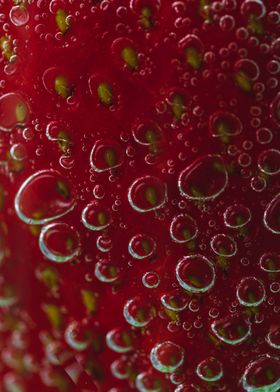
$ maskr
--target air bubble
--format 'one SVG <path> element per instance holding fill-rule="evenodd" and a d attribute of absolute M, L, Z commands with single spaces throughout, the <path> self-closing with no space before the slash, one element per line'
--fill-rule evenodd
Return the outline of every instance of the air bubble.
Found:
<path fill-rule="evenodd" d="M 182 365 L 184 361 L 184 350 L 178 345 L 170 341 L 166 341 L 161 343 L 160 343 L 153 347 L 150 354 L 150 359 L 152 364 L 155 369 L 161 372 L 166 373 L 172 373 Z"/>
<path fill-rule="evenodd" d="M 245 277 L 247 278 L 243 278 L 237 286 L 236 296 L 240 304 L 247 307 L 254 307 L 258 306 L 264 301 L 266 296 L 265 293 L 265 289 L 263 283 L 258 279 L 254 277 Z"/>
<path fill-rule="evenodd" d="M 40 249 L 45 257 L 52 261 L 59 263 L 67 262 L 78 256 L 80 252 L 80 241 L 79 236 L 76 230 L 65 223 L 51 223 L 51 224 L 44 226 L 41 231 L 39 238 L 39 245 Z"/>

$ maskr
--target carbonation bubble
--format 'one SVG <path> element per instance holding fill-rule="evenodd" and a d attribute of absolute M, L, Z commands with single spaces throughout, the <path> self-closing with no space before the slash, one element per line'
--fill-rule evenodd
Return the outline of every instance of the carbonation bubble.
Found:
<path fill-rule="evenodd" d="M 210 200 L 219 196 L 225 189 L 228 183 L 228 174 L 221 157 L 218 155 L 209 155 L 198 158 L 180 173 L 178 181 L 179 190 L 183 196 L 193 200 Z"/>
<path fill-rule="evenodd" d="M 267 335 L 266 336 L 266 340 L 269 345 L 274 348 L 279 350 L 280 348 L 280 326 L 273 325 L 271 329 Z"/>
<path fill-rule="evenodd" d="M 264 4 L 262 0 L 245 0 L 241 5 L 241 12 L 243 16 L 249 17 L 253 15 L 258 19 L 259 19 L 265 16 L 266 12 L 265 4 Z"/>
<path fill-rule="evenodd" d="M 37 225 L 41 225 L 53 220 L 57 219 L 65 215 L 74 209 L 76 203 L 70 184 L 59 172 L 52 170 L 43 170 L 37 172 L 26 179 L 18 191 L 15 198 L 15 210 L 19 218 L 28 224 Z"/>
<path fill-rule="evenodd" d="M 251 334 L 251 324 L 241 316 L 229 316 L 222 319 L 215 320 L 211 325 L 211 329 L 215 336 L 220 340 L 225 343 L 232 345 L 236 345 L 241 343 L 245 341 Z"/>
<path fill-rule="evenodd" d="M 64 337 L 67 344 L 72 348 L 77 351 L 83 351 L 87 349 L 90 343 L 89 338 L 85 332 L 83 327 L 76 321 L 72 321 L 67 327 L 65 331 Z"/>
<path fill-rule="evenodd" d="M 266 252 L 260 257 L 259 264 L 261 269 L 267 272 L 273 273 L 278 272 L 280 272 L 280 255 L 275 252 Z"/>
<path fill-rule="evenodd" d="M 278 193 L 270 202 L 267 207 L 264 213 L 264 224 L 267 229 L 275 234 L 280 234 L 280 193 Z"/>
<path fill-rule="evenodd" d="M 228 140 L 227 136 L 237 136 L 242 132 L 243 126 L 240 120 L 237 116 L 232 113 L 223 111 L 219 111 L 211 115 L 209 121 L 209 126 L 212 137 L 218 137 L 226 141 Z"/>
<path fill-rule="evenodd" d="M 95 274 L 96 278 L 102 282 L 109 283 L 116 281 L 119 277 L 120 272 L 118 267 L 111 262 L 107 260 L 101 260 L 96 263 L 95 268 Z"/>
<path fill-rule="evenodd" d="M 129 369 L 127 361 L 127 357 L 123 356 L 118 359 L 114 361 L 111 365 L 111 371 L 114 377 L 121 380 L 126 379 L 129 377 L 129 372 L 128 374 Z"/>
<path fill-rule="evenodd" d="M 242 385 L 245 391 L 250 392 L 275 392 L 279 391 L 280 385 L 280 363 L 279 358 L 273 357 L 268 354 L 259 356 L 256 360 L 250 362 L 246 368 L 242 377 Z"/>
<path fill-rule="evenodd" d="M 249 307 L 255 307 L 260 305 L 265 299 L 265 289 L 263 283 L 258 279 L 254 277 L 246 277 L 241 280 L 237 287 L 236 295 L 238 300 L 241 305 Z"/>
<path fill-rule="evenodd" d="M 64 343 L 57 341 L 52 341 L 49 343 L 47 343 L 46 350 L 45 350 L 48 361 L 52 364 L 56 366 L 62 365 L 68 360 L 73 357 L 73 353 L 69 350 L 64 347 L 65 345 Z"/>
<path fill-rule="evenodd" d="M 233 204 L 227 208 L 223 215 L 224 219 L 224 222 L 226 226 L 231 228 L 238 229 L 246 225 L 251 219 L 251 213 L 250 209 L 241 204 Z"/>
<path fill-rule="evenodd" d="M 159 143 L 161 143 L 163 138 L 162 131 L 158 124 L 152 121 L 150 121 L 145 123 L 141 122 L 140 122 L 135 125 L 132 130 L 132 134 L 136 142 L 142 145 L 149 146 L 152 150 L 153 152 L 157 152 L 157 151 L 159 147 Z"/>
<path fill-rule="evenodd" d="M 139 212 L 147 212 L 152 211 L 158 209 L 163 206 L 167 199 L 167 187 L 165 183 L 157 177 L 151 176 L 145 176 L 139 178 L 133 182 L 129 189 L 128 194 L 128 198 L 129 202 L 133 209 Z"/>
<path fill-rule="evenodd" d="M 224 234 L 216 234 L 212 239 L 210 243 L 211 248 L 217 255 L 225 257 L 231 257 L 235 255 L 237 251 L 237 245 L 235 241 L 231 236 Z"/>
<path fill-rule="evenodd" d="M 155 314 L 155 309 L 151 305 L 145 298 L 145 300 L 139 297 L 135 297 L 135 298 L 128 300 L 125 305 L 123 310 L 123 314 L 126 321 L 131 325 L 135 327 L 143 327 L 149 324 L 152 319 L 154 318 Z"/>
<path fill-rule="evenodd" d="M 23 5 L 19 5 L 17 6 L 13 6 L 10 11 L 10 19 L 12 23 L 16 26 L 24 26 L 29 20 L 29 14 L 27 8 Z"/>
<path fill-rule="evenodd" d="M 50 260 L 59 263 L 67 262 L 71 260 L 75 257 L 79 255 L 80 249 L 80 241 L 79 236 L 76 230 L 65 223 L 51 223 L 51 224 L 44 226 L 41 231 L 39 238 L 39 246 L 42 253 Z"/>
<path fill-rule="evenodd" d="M 179 214 L 174 217 L 171 223 L 170 228 L 170 235 L 172 239 L 176 242 L 180 243 L 184 243 L 194 239 L 197 235 L 198 231 L 198 229 L 196 221 L 190 216 L 186 214 Z"/>
<path fill-rule="evenodd" d="M 183 257 L 178 263 L 176 267 L 176 277 L 181 287 L 190 292 L 195 293 L 203 293 L 211 289 L 215 282 L 215 270 L 213 264 L 205 257 L 199 254 L 195 254 L 197 255 L 192 255 Z"/>
<path fill-rule="evenodd" d="M 94 145 L 91 151 L 90 158 L 90 162 L 92 169 L 98 172 L 102 172 L 117 168 L 117 167 L 121 166 L 124 160 L 124 154 L 123 150 L 120 145 L 120 144 L 115 141 L 111 140 L 98 140 Z"/>
<path fill-rule="evenodd" d="M 219 380 L 223 377 L 223 367 L 220 361 L 219 361 L 214 357 L 209 357 L 199 363 L 196 369 L 196 372 L 199 378 L 207 382 L 215 382 Z"/>
<path fill-rule="evenodd" d="M 182 290 L 176 289 L 174 290 L 173 290 L 163 294 L 160 299 L 163 306 L 167 309 L 175 312 L 179 312 L 187 308 L 189 302 L 189 298 Z"/>
<path fill-rule="evenodd" d="M 10 150 L 10 152 L 11 158 L 17 161 L 22 161 L 26 159 L 27 155 L 26 149 L 24 145 L 20 143 L 16 143 L 15 145 L 14 143 Z"/>
<path fill-rule="evenodd" d="M 139 392 L 161 392 L 162 390 L 162 385 L 161 381 L 152 374 L 151 374 L 147 372 L 143 372 L 138 375 L 136 379 L 136 387 Z"/>
<path fill-rule="evenodd" d="M 156 272 L 150 271 L 144 274 L 142 278 L 142 282 L 145 287 L 150 289 L 158 287 L 160 283 L 160 279 L 159 275 Z"/>
<path fill-rule="evenodd" d="M 202 63 L 203 51 L 203 44 L 201 40 L 196 35 L 192 34 L 188 34 L 188 35 L 181 39 L 178 44 L 179 48 L 184 54 L 185 63 L 192 69 L 197 70 L 201 67 Z"/>
<path fill-rule="evenodd" d="M 150 257 L 155 253 L 156 249 L 156 244 L 155 240 L 147 235 L 143 234 L 138 234 L 134 236 L 133 236 L 129 243 L 128 248 L 130 254 L 133 258 L 140 259 L 144 259 Z"/>
<path fill-rule="evenodd" d="M 133 337 L 130 331 L 123 328 L 118 328 L 108 332 L 106 336 L 106 342 L 108 347 L 112 350 L 118 353 L 125 353 L 131 351 L 133 348 Z"/>
<path fill-rule="evenodd" d="M 7 132 L 11 131 L 14 127 L 19 126 L 24 126 L 28 120 L 29 114 L 29 108 L 26 102 L 23 98 L 19 93 L 8 93 L 0 96 L 0 130 Z"/>
<path fill-rule="evenodd" d="M 184 360 L 184 352 L 183 348 L 176 344 L 170 341 L 165 341 L 154 346 L 150 353 L 150 360 L 154 368 L 159 371 L 165 373 L 172 373 L 183 364 Z"/>
<path fill-rule="evenodd" d="M 260 170 L 264 173 L 268 175 L 276 175 L 280 173 L 280 151 L 275 149 L 269 149 L 264 151 L 259 155 L 258 160 L 258 166 Z"/>
<path fill-rule="evenodd" d="M 86 206 L 82 212 L 81 216 L 82 222 L 86 228 L 90 229 L 88 230 L 98 231 L 102 230 L 106 228 L 111 224 L 112 220 L 110 212 L 107 208 L 103 207 L 100 203 L 96 202 L 91 202 Z"/>
<path fill-rule="evenodd" d="M 69 134 L 62 128 L 58 122 L 54 121 L 52 121 L 47 125 L 46 130 L 46 135 L 49 140 L 58 142 L 60 147 L 62 150 L 66 150 L 69 146 L 71 142 Z"/>
<path fill-rule="evenodd" d="M 280 93 L 277 93 L 276 97 L 275 97 L 270 106 L 271 119 L 278 128 L 280 125 Z"/>
<path fill-rule="evenodd" d="M 104 236 L 100 235 L 102 236 L 98 236 L 98 238 L 96 240 L 96 246 L 100 251 L 105 253 L 110 251 L 112 248 L 112 241 L 110 237 Z"/>

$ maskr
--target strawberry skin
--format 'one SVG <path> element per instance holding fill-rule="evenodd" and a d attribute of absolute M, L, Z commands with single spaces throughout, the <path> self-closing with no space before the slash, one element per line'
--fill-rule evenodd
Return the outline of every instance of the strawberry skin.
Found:
<path fill-rule="evenodd" d="M 273 0 L 170 1 L 164 0 L 29 0 L 0 0 L 0 148 L 0 215 L 0 256 L 1 270 L 0 291 L 1 343 L 0 390 L 5 392 L 46 391 L 73 392 L 104 391 L 113 392 L 226 391 L 277 392 L 280 388 L 280 258 L 279 254 L 280 210 L 279 176 L 280 170 L 279 132 L 280 124 L 280 6 Z"/>

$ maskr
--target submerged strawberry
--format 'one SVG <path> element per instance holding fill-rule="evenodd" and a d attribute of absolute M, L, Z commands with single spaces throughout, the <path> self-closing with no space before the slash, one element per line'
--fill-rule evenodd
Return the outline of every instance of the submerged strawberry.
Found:
<path fill-rule="evenodd" d="M 0 244 L 1 278 L 0 282 L 1 388 L 4 392 L 47 391 L 106 391 L 110 392 L 225 391 L 275 392 L 280 390 L 280 257 L 279 253 L 280 209 L 279 177 L 280 169 L 279 133 L 280 123 L 280 8 L 276 1 L 246 0 L 242 1 L 92 0 L 0 0 L 1 89 L 0 94 L 1 179 L 0 184 Z"/>

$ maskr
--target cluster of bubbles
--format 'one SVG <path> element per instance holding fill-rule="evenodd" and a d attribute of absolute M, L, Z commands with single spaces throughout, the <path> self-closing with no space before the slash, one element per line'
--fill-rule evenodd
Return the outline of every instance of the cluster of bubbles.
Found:
<path fill-rule="evenodd" d="M 5 369 L 2 384 L 6 392 L 26 392 L 26 380 L 18 371 L 21 365 L 27 374 L 38 374 L 45 386 L 67 388 L 67 382 L 57 367 L 62 368 L 77 386 L 88 373 L 107 390 L 113 385 L 106 379 L 97 358 L 104 349 L 110 351 L 108 368 L 118 385 L 143 392 L 225 390 L 243 390 L 249 392 L 277 392 L 280 388 L 280 326 L 279 322 L 280 260 L 277 243 L 280 232 L 280 151 L 276 136 L 280 126 L 280 96 L 278 92 L 280 68 L 280 6 L 257 0 L 184 1 L 132 0 L 121 5 L 110 1 L 81 1 L 78 5 L 72 0 L 29 0 L 6 6 L 8 15 L 0 14 L 0 43 L 5 78 L 0 81 L 0 166 L 0 211 L 4 218 L 0 226 L 0 263 L 3 268 L 14 258 L 21 258 L 9 243 L 8 222 L 16 219 L 18 231 L 36 245 L 36 285 L 40 284 L 41 312 L 51 325 L 50 333 L 41 326 L 40 316 L 28 315 L 29 304 L 18 316 L 20 300 L 12 278 L 0 279 L 0 317 L 11 311 L 19 321 L 11 335 L 12 347 L 5 346 L 2 355 Z M 63 61 L 43 53 L 43 65 L 39 59 L 40 82 L 35 82 L 35 99 L 24 77 L 18 87 L 10 88 L 12 77 L 16 78 L 22 66 L 22 44 L 34 40 L 35 48 L 31 58 L 42 44 L 65 54 Z M 39 342 L 45 352 L 43 362 L 25 354 L 32 345 L 25 337 L 32 323 L 37 318 Z M 78 65 L 80 75 L 71 72 L 72 58 L 80 52 L 90 64 L 86 70 Z M 84 53 L 83 42 L 94 39 L 92 54 Z M 105 67 L 97 55 L 103 51 L 107 62 Z M 10 332 L 7 319 L 3 324 L 3 333 Z M 88 34 L 76 26 L 82 21 Z M 245 350 L 252 352 L 251 360 Z"/>

